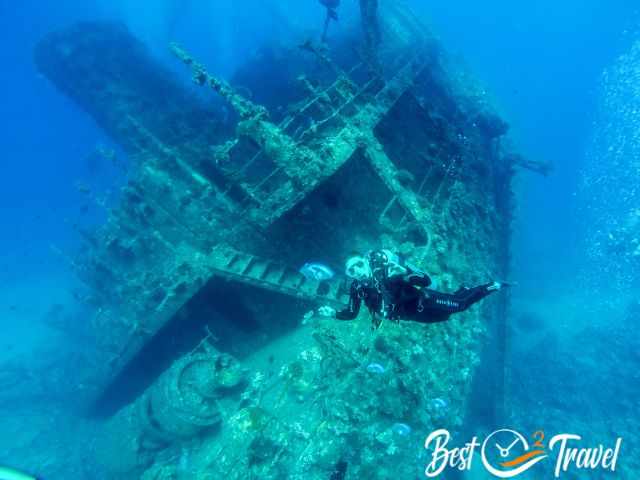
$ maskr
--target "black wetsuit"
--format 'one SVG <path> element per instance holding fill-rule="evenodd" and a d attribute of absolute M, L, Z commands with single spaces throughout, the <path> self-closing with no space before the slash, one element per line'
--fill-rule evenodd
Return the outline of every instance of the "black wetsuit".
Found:
<path fill-rule="evenodd" d="M 336 313 L 336 318 L 343 320 L 350 320 L 356 317 L 363 301 L 372 314 L 393 320 L 409 320 L 424 323 L 446 321 L 452 313 L 462 312 L 494 291 L 489 289 L 491 283 L 471 288 L 462 287 L 452 294 L 443 293 L 426 288 L 431 284 L 431 280 L 426 274 L 409 270 L 408 274 L 386 278 L 379 282 L 354 280 L 350 288 L 350 298 L 348 306 L 343 310 Z"/>

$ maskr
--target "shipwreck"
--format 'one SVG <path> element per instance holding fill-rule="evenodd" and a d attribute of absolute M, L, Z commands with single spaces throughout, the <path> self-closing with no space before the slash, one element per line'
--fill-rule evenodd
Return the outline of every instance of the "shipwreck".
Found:
<path fill-rule="evenodd" d="M 111 478 L 155 480 L 177 478 L 213 479 L 268 479 L 413 478 L 423 470 L 423 438 L 437 426 L 460 430 L 471 415 L 470 399 L 481 394 L 495 419 L 501 414 L 506 297 L 493 299 L 448 322 L 439 325 L 389 324 L 372 333 L 367 319 L 336 323 L 307 313 L 321 305 L 343 306 L 349 286 L 340 275 L 322 282 L 304 277 L 298 268 L 311 259 L 329 262 L 338 272 L 349 253 L 383 247 L 398 251 L 436 277 L 440 290 L 507 275 L 513 202 L 511 184 L 516 166 L 527 166 L 523 158 L 504 146 L 508 127 L 473 83 L 452 67 L 431 31 L 400 2 L 364 2 L 362 22 L 328 44 L 312 41 L 248 60 L 233 79 L 218 79 L 188 53 L 188 46 L 172 45 L 177 63 L 184 63 L 184 79 L 168 71 L 121 25 L 85 22 L 47 35 L 36 48 L 35 57 L 39 70 L 89 114 L 130 158 L 128 180 L 106 223 L 92 234 L 72 264 L 87 287 L 86 300 L 96 312 L 90 321 L 97 341 L 88 413 L 104 421 L 98 453 Z M 203 88 L 216 93 L 217 102 L 207 100 Z M 480 360 L 492 368 L 489 376 L 481 372 Z M 197 87 L 186 86 L 189 74 Z"/>

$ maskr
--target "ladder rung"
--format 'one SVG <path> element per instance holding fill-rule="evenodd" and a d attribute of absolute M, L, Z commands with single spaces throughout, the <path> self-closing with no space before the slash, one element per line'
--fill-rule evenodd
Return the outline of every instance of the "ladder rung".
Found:
<path fill-rule="evenodd" d="M 298 289 L 302 287 L 306 281 L 306 279 L 303 275 L 296 271 L 288 268 L 285 270 L 285 274 L 282 279 L 279 283 L 290 288 Z"/>
<path fill-rule="evenodd" d="M 228 268 L 228 272 L 236 274 L 241 274 L 250 264 L 253 257 L 245 255 L 240 254 L 238 259 L 234 262 L 232 267 Z"/>
<path fill-rule="evenodd" d="M 272 269 L 272 265 L 270 262 L 266 262 L 265 267 L 261 273 L 259 277 L 260 280 L 264 280 Z"/>
<path fill-rule="evenodd" d="M 264 272 L 268 270 L 269 261 L 260 260 L 256 260 L 247 272 L 247 275 L 258 280 L 262 280 L 263 278 Z"/>
<path fill-rule="evenodd" d="M 282 271 L 277 280 L 276 281 L 277 284 L 281 284 L 285 281 L 284 280 L 286 277 L 289 270 L 285 267 Z"/>
<path fill-rule="evenodd" d="M 249 257 L 249 260 L 245 266 L 240 272 L 240 274 L 245 275 L 246 275 L 253 266 L 257 260 L 255 257 Z"/>
<path fill-rule="evenodd" d="M 237 253 L 234 252 L 233 254 L 226 264 L 226 268 L 232 268 L 232 267 L 241 257 L 241 255 Z"/>
<path fill-rule="evenodd" d="M 280 266 L 278 270 L 274 270 L 269 274 L 271 277 L 271 281 L 277 284 L 279 284 L 283 276 L 286 269 L 286 268 L 281 267 Z"/>

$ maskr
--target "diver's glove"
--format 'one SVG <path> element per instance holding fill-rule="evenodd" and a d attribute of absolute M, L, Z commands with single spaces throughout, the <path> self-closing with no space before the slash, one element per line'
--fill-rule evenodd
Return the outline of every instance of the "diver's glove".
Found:
<path fill-rule="evenodd" d="M 333 308 L 329 306 L 323 306 L 317 309 L 319 310 L 317 311 L 318 315 L 325 317 L 331 317 L 335 318 L 336 316 L 336 310 Z"/>

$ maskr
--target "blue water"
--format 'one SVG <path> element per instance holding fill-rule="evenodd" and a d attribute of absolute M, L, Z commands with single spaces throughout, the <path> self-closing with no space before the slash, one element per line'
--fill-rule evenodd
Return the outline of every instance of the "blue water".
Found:
<path fill-rule="evenodd" d="M 512 128 L 511 135 L 520 151 L 530 157 L 554 163 L 555 171 L 548 179 L 527 171 L 518 174 L 516 184 L 518 209 L 513 231 L 512 280 L 519 283 L 512 296 L 516 333 L 511 341 L 515 376 L 528 377 L 513 388 L 520 397 L 544 393 L 544 379 L 557 375 L 574 375 L 565 381 L 578 386 L 581 372 L 553 368 L 549 355 L 565 363 L 580 356 L 579 368 L 618 372 L 594 374 L 593 382 L 606 382 L 605 389 L 616 392 L 616 374 L 625 381 L 624 400 L 605 415 L 612 397 L 580 397 L 585 415 L 601 425 L 619 408 L 627 416 L 630 406 L 640 406 L 640 378 L 628 369 L 639 360 L 633 344 L 635 332 L 627 323 L 638 319 L 637 299 L 640 286 L 640 249 L 634 254 L 640 234 L 640 220 L 634 224 L 633 206 L 640 208 L 638 153 L 640 122 L 633 109 L 615 117 L 615 112 L 639 101 L 640 93 L 631 88 L 621 91 L 625 82 L 640 82 L 640 54 L 622 59 L 640 39 L 640 9 L 629 0 L 539 0 L 534 2 L 411 0 L 412 6 L 433 29 L 448 51 L 462 60 L 481 81 Z M 220 0 L 216 2 L 161 0 L 100 0 L 52 2 L 0 0 L 0 116 L 2 123 L 0 130 L 0 215 L 3 220 L 0 253 L 0 369 L 12 367 L 11 375 L 30 376 L 13 367 L 19 365 L 32 372 L 52 372 L 33 393 L 22 404 L 34 411 L 0 410 L 0 429 L 9 433 L 0 442 L 0 463 L 29 468 L 30 454 L 37 448 L 41 467 L 60 472 L 61 456 L 83 443 L 84 427 L 61 432 L 55 421 L 45 421 L 47 391 L 55 404 L 74 403 L 64 396 L 64 371 L 82 358 L 81 339 L 64 336 L 41 321 L 60 305 L 80 322 L 90 314 L 73 300 L 77 281 L 70 267 L 70 254 L 81 244 L 79 231 L 101 224 L 126 177 L 122 169 L 95 153 L 98 147 L 112 151 L 124 165 L 128 160 L 92 119 L 36 71 L 32 48 L 45 34 L 79 20 L 106 19 L 124 22 L 168 67 L 184 77 L 184 71 L 170 56 L 166 44 L 177 39 L 214 74 L 227 79 L 263 42 L 291 43 L 303 32 L 319 32 L 325 10 L 315 0 Z M 518 369 L 538 343 L 548 349 L 547 355 L 539 350 L 532 376 Z M 608 358 L 601 332 L 612 332 L 612 348 L 629 355 L 628 362 Z M 356 0 L 342 0 L 340 28 L 357 14 Z M 522 402 L 520 416 L 526 424 L 537 403 Z M 89 200 L 84 185 L 105 199 L 106 207 Z M 609 83 L 603 81 L 605 71 L 624 71 Z M 571 402 L 558 401 L 557 411 L 573 412 Z M 80 421 L 71 414 L 63 420 L 71 426 Z M 17 446 L 9 439 L 24 434 Z M 617 156 L 607 155 L 611 148 L 621 151 Z M 606 243 L 612 234 L 616 248 Z M 621 192 L 617 184 L 632 186 Z"/>

